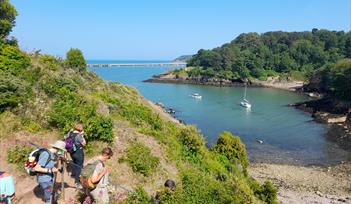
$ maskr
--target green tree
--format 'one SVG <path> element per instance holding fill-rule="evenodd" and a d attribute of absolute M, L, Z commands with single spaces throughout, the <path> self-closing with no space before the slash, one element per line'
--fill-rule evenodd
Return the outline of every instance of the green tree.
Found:
<path fill-rule="evenodd" d="M 342 99 L 351 100 L 351 59 L 345 59 L 337 62 L 334 67 L 332 67 L 330 75 L 331 81 L 331 90 L 335 96 Z"/>
<path fill-rule="evenodd" d="M 82 71 L 86 70 L 86 65 L 87 67 L 86 61 L 83 55 L 82 51 L 76 48 L 72 48 L 67 52 L 66 57 L 66 62 L 67 66 L 74 69 L 79 69 L 77 70 Z"/>
<path fill-rule="evenodd" d="M 18 15 L 16 10 L 14 6 L 9 3 L 9 0 L 1 0 L 0 3 L 0 38 L 6 38 L 12 30 L 12 29 L 15 24 L 15 20 L 17 15 Z"/>
<path fill-rule="evenodd" d="M 283 73 L 287 73 L 291 75 L 297 76 L 301 79 L 305 79 L 315 70 L 326 64 L 333 63 L 345 57 L 350 58 L 351 54 L 351 32 L 322 30 L 314 29 L 310 32 L 285 32 L 279 31 L 260 34 L 256 33 L 245 33 L 241 34 L 231 42 L 210 50 L 201 49 L 193 57 L 188 66 L 201 67 L 201 73 L 196 72 L 196 77 L 220 77 L 226 79 L 243 79 L 251 76 L 264 80 L 275 71 L 276 74 Z M 193 71 L 193 76 L 195 76 L 195 71 Z M 222 71 L 230 71 L 231 73 Z M 225 73 L 229 75 L 222 75 Z"/>

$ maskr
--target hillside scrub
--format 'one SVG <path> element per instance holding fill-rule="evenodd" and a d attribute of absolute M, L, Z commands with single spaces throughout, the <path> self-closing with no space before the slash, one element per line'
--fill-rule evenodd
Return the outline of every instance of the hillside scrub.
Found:
<path fill-rule="evenodd" d="M 10 148 L 9 149 L 7 153 L 7 161 L 10 163 L 16 164 L 18 168 L 18 169 L 23 170 L 26 160 L 28 157 L 28 156 L 34 149 L 25 145 L 16 145 Z"/>
<path fill-rule="evenodd" d="M 30 70 L 34 76 L 26 76 L 26 80 L 22 80 L 33 92 L 30 97 L 24 98 L 13 105 L 7 104 L 3 107 L 4 111 L 10 111 L 25 119 L 21 122 L 34 131 L 40 131 L 46 129 L 57 129 L 63 134 L 70 129 L 75 122 L 80 121 L 84 123 L 90 152 L 95 150 L 91 148 L 92 141 L 98 141 L 110 143 L 114 141 L 113 128 L 119 128 L 113 126 L 113 120 L 126 120 L 141 133 L 154 137 L 166 150 L 166 157 L 176 162 L 180 176 L 178 193 L 163 195 L 164 201 L 171 200 L 182 202 L 202 201 L 209 203 L 236 202 L 256 202 L 260 197 L 256 195 L 249 183 L 249 179 L 242 169 L 232 163 L 232 157 L 219 151 L 211 151 L 205 147 L 205 142 L 202 136 L 195 127 L 179 125 L 164 120 L 148 106 L 145 100 L 133 89 L 116 83 L 104 82 L 91 72 L 67 68 L 62 65 L 62 61 L 47 56 L 43 57 L 50 60 L 42 60 L 42 55 L 29 55 L 32 63 L 24 71 Z M 150 155 L 152 163 L 148 164 L 145 159 L 139 159 L 135 156 L 145 155 L 148 147 L 139 145 L 131 148 L 131 154 L 126 158 L 139 162 L 131 165 L 144 175 L 149 175 L 157 165 L 157 159 Z M 103 114 L 97 107 L 102 103 L 108 107 L 108 112 Z M 6 71 L 13 79 L 20 79 L 19 75 Z M 14 94 L 20 96 L 19 90 L 6 89 Z M 33 108 L 42 110 L 38 116 L 34 114 Z M 48 61 L 55 64 L 54 69 L 48 67 Z M 242 151 L 240 159 L 247 156 Z M 33 93 L 38 98 L 34 100 Z M 43 103 L 36 103 L 39 99 Z M 42 108 L 40 104 L 45 104 Z"/>
<path fill-rule="evenodd" d="M 133 142 L 127 149 L 125 156 L 120 159 L 120 162 L 124 162 L 124 161 L 128 163 L 134 172 L 137 172 L 143 174 L 144 176 L 148 176 L 154 172 L 159 163 L 159 158 L 156 157 L 152 155 L 150 148 L 145 145 L 145 144 L 138 142 Z"/>
<path fill-rule="evenodd" d="M 176 164 L 178 173 L 177 190 L 173 193 L 162 194 L 161 198 L 164 203 L 254 203 L 266 197 L 258 196 L 256 190 L 262 185 L 258 184 L 254 188 L 244 170 L 232 162 L 236 160 L 246 166 L 247 157 L 240 140 L 225 145 L 232 145 L 235 150 L 230 153 L 223 151 L 213 151 L 206 148 L 204 139 L 195 126 L 180 125 L 163 119 L 159 115 L 135 89 L 116 83 L 103 81 L 95 74 L 83 68 L 84 60 L 81 59 L 81 52 L 74 50 L 74 56 L 71 49 L 65 60 L 38 53 L 23 53 L 16 44 L 2 43 L 0 48 L 1 56 L 0 69 L 1 75 L 0 79 L 1 117 L 6 117 L 5 121 L 13 121 L 12 127 L 5 132 L 23 130 L 39 133 L 43 131 L 57 131 L 62 136 L 77 122 L 83 122 L 87 141 L 87 151 L 90 155 L 96 153 L 101 146 L 115 142 L 114 128 L 114 121 L 127 121 L 131 126 L 142 134 L 152 137 L 165 149 L 165 157 Z M 160 160 L 149 152 L 151 147 L 133 142 L 127 151 L 126 160 L 134 170 L 147 176 L 156 170 Z M 8 158 L 10 162 L 21 163 L 27 155 L 27 150 L 23 148 L 17 152 L 18 147 L 8 149 Z M 141 190 L 139 199 L 146 202 L 151 197 Z"/>

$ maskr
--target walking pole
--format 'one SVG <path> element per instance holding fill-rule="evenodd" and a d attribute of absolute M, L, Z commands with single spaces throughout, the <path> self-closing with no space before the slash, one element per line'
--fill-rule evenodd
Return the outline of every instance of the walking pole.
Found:
<path fill-rule="evenodd" d="M 65 185 L 64 181 L 65 165 L 64 159 L 66 158 L 66 154 L 64 151 L 63 156 L 65 158 L 61 158 L 61 186 L 62 200 L 65 201 L 65 190 L 64 185 Z"/>
<path fill-rule="evenodd" d="M 51 193 L 51 204 L 55 204 L 56 203 L 55 200 L 56 198 L 56 194 L 55 196 L 56 192 L 55 193 L 56 190 L 55 185 L 56 183 L 57 173 L 54 173 L 53 181 L 53 185 Z"/>

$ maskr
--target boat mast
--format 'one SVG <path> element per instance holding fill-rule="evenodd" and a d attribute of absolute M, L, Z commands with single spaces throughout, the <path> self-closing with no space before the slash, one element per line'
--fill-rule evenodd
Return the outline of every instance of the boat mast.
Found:
<path fill-rule="evenodd" d="M 245 82 L 245 88 L 244 95 L 244 99 L 246 99 L 246 95 L 247 87 Z"/>

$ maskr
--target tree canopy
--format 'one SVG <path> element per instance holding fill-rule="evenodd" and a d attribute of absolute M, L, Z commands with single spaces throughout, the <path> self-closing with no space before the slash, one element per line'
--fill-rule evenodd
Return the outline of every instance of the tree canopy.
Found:
<path fill-rule="evenodd" d="M 15 25 L 15 21 L 17 14 L 17 12 L 14 6 L 12 6 L 9 2 L 9 0 L 0 0 L 0 38 L 3 39 L 7 37 L 12 30 L 13 26 Z"/>
<path fill-rule="evenodd" d="M 210 50 L 200 49 L 189 61 L 188 66 L 201 67 L 202 76 L 209 77 L 214 76 L 219 78 L 222 77 L 230 80 L 251 77 L 262 79 L 281 73 L 287 74 L 300 73 L 304 76 L 308 76 L 315 70 L 327 63 L 334 63 L 343 58 L 351 58 L 351 32 L 337 31 L 331 31 L 323 29 L 314 29 L 310 32 L 281 32 L 283 31 L 267 32 L 262 34 L 254 33 L 245 33 L 241 34 L 231 42 Z M 227 74 L 223 75 L 224 70 Z"/>
<path fill-rule="evenodd" d="M 67 52 L 66 57 L 66 62 L 67 66 L 71 68 L 80 70 L 81 71 L 86 70 L 86 65 L 87 67 L 86 61 L 81 50 L 76 48 L 72 48 Z"/>

